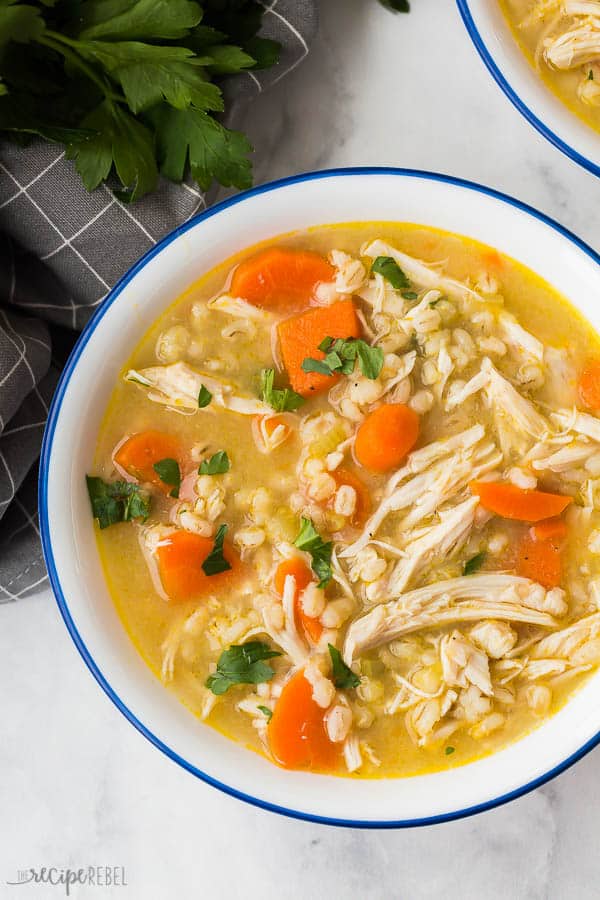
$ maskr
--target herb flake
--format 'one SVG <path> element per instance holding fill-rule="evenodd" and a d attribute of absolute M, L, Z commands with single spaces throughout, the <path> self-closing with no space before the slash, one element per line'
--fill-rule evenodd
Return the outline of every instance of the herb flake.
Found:
<path fill-rule="evenodd" d="M 273 715 L 273 711 L 270 708 L 263 705 L 258 705 L 258 710 L 261 711 L 266 718 L 268 723 L 270 721 Z"/>
<path fill-rule="evenodd" d="M 202 385 L 199 392 L 198 399 L 198 408 L 203 408 L 207 407 L 210 403 L 212 399 L 212 393 L 203 385 Z"/>
<path fill-rule="evenodd" d="M 181 474 L 178 462 L 172 458 L 165 458 L 153 464 L 153 468 L 156 473 L 164 484 L 172 488 L 170 492 L 170 497 L 179 498 L 179 490 L 181 482 Z"/>
<path fill-rule="evenodd" d="M 98 521 L 99 527 L 103 529 L 111 525 L 139 518 L 146 520 L 150 512 L 150 495 L 137 484 L 123 481 L 106 482 L 99 477 L 87 475 L 86 479 L 87 489 L 91 504 L 93 515 Z"/>
<path fill-rule="evenodd" d="M 241 684 L 257 684 L 270 681 L 275 673 L 271 666 L 267 665 L 264 660 L 280 656 L 280 652 L 272 650 L 267 644 L 259 641 L 252 641 L 242 645 L 233 645 L 222 652 L 217 663 L 217 668 L 215 673 L 209 676 L 205 683 L 212 693 L 219 696 L 227 692 L 230 687 Z"/>
<path fill-rule="evenodd" d="M 269 405 L 277 412 L 294 411 L 300 407 L 304 402 L 304 398 L 289 388 L 281 389 L 274 388 L 274 383 L 275 371 L 272 369 L 263 369 L 260 374 L 260 395 L 262 400 Z"/>
<path fill-rule="evenodd" d="M 447 755 L 447 756 L 452 754 L 455 752 L 455 748 L 452 746 L 447 746 L 445 749 L 445 755 Z"/>
<path fill-rule="evenodd" d="M 319 579 L 317 587 L 322 588 L 326 587 L 332 579 L 331 557 L 333 545 L 332 541 L 324 542 L 316 530 L 311 519 L 302 516 L 300 532 L 294 542 L 297 548 L 309 553 L 312 559 L 311 566 L 313 571 Z"/>
<path fill-rule="evenodd" d="M 223 474 L 229 471 L 230 467 L 230 461 L 226 451 L 218 451 L 209 458 L 202 461 L 197 472 L 202 475 L 212 475 Z"/>
<path fill-rule="evenodd" d="M 328 648 L 332 664 L 332 679 L 336 688 L 340 690 L 344 690 L 356 688 L 360 685 L 361 680 L 343 660 L 339 650 L 329 643 Z"/>
<path fill-rule="evenodd" d="M 396 290 L 410 289 L 410 282 L 407 276 L 393 258 L 389 256 L 379 256 L 374 261 L 370 270 L 377 274 L 381 274 L 392 286 Z"/>
<path fill-rule="evenodd" d="M 487 555 L 485 551 L 482 551 L 477 554 L 465 562 L 463 570 L 463 575 L 466 576 L 472 575 L 480 569 L 484 563 Z"/>
<path fill-rule="evenodd" d="M 227 524 L 222 524 L 217 531 L 212 550 L 202 563 L 202 569 L 207 576 L 212 576 L 229 570 L 232 568 L 230 564 L 224 557 L 223 552 L 224 539 L 228 528 Z"/>
<path fill-rule="evenodd" d="M 355 360 L 358 359 L 362 374 L 370 380 L 376 379 L 379 375 L 383 366 L 384 356 L 381 348 L 371 346 L 361 339 L 350 338 L 346 339 L 335 339 L 327 336 L 317 347 L 326 354 L 323 360 L 318 360 L 310 357 L 304 358 L 301 367 L 304 372 L 315 372 L 329 376 L 336 374 L 351 375 L 354 369 Z"/>

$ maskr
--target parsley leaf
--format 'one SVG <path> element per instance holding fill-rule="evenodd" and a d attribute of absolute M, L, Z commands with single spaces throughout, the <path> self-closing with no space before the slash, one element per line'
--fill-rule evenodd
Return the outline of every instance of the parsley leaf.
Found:
<path fill-rule="evenodd" d="M 153 468 L 163 483 L 173 488 L 170 493 L 170 497 L 178 498 L 181 481 L 181 474 L 178 462 L 172 458 L 166 458 L 153 464 Z"/>
<path fill-rule="evenodd" d="M 267 721 L 270 721 L 272 717 L 273 713 L 273 712 L 270 708 L 263 705 L 258 705 L 258 709 L 264 714 L 267 719 Z"/>
<path fill-rule="evenodd" d="M 455 752 L 455 748 L 452 746 L 447 746 L 445 749 L 445 755 L 450 755 Z"/>
<path fill-rule="evenodd" d="M 98 519 L 101 530 L 113 524 L 140 518 L 146 519 L 150 511 L 150 497 L 139 485 L 123 481 L 107 482 L 97 476 L 86 476 L 86 483 L 94 517 Z"/>
<path fill-rule="evenodd" d="M 203 475 L 213 475 L 226 473 L 230 468 L 230 461 L 226 452 L 224 451 L 218 451 L 209 458 L 202 461 L 197 472 Z"/>
<path fill-rule="evenodd" d="M 226 110 L 221 81 L 231 74 L 274 65 L 280 49 L 277 43 L 257 36 L 266 9 L 254 0 L 118 0 L 0 0 L 0 126 L 17 143 L 24 144 L 32 134 L 62 144 L 90 192 L 116 174 L 123 188 L 116 196 L 123 201 L 135 201 L 156 187 L 159 172 L 179 183 L 190 172 L 204 191 L 216 180 L 226 186 L 247 187 L 251 185 L 250 146 L 244 134 L 227 129 L 215 115 Z"/>
<path fill-rule="evenodd" d="M 155 188 L 158 176 L 151 132 L 120 106 L 107 99 L 82 120 L 82 126 L 97 133 L 86 141 L 67 144 L 66 159 L 74 159 L 76 168 L 88 190 L 93 190 L 108 177 L 113 166 L 126 191 L 117 193 L 120 199 L 133 201 Z"/>
<path fill-rule="evenodd" d="M 202 569 L 207 576 L 215 575 L 231 569 L 231 564 L 224 558 L 223 551 L 224 540 L 228 527 L 226 524 L 222 524 L 216 532 L 213 548 L 202 564 Z"/>
<path fill-rule="evenodd" d="M 194 57 L 193 51 L 182 47 L 160 47 L 132 41 L 112 43 L 96 41 L 81 41 L 75 44 L 83 57 L 100 63 L 122 87 L 131 111 L 137 113 L 163 101 L 178 109 L 184 109 L 191 105 L 199 109 L 223 111 L 223 102 L 220 89 L 206 79 L 202 66 L 210 61 L 210 57 Z"/>
<path fill-rule="evenodd" d="M 463 575 L 468 576 L 478 571 L 485 561 L 487 555 L 485 551 L 482 551 L 477 554 L 464 563 Z"/>
<path fill-rule="evenodd" d="M 316 530 L 311 519 L 302 516 L 300 531 L 293 544 L 299 549 L 308 552 L 312 558 L 311 568 L 319 579 L 318 588 L 326 587 L 332 579 L 331 557 L 333 545 L 332 541 L 324 542 Z"/>
<path fill-rule="evenodd" d="M 335 687 L 341 690 L 355 688 L 359 686 L 361 679 L 344 662 L 339 651 L 333 645 L 328 644 L 329 653 L 331 658 L 332 666 L 332 679 Z"/>
<path fill-rule="evenodd" d="M 3 1 L 0 5 L 0 47 L 11 41 L 22 43 L 27 43 L 41 36 L 45 28 L 45 23 L 41 16 L 41 11 L 33 5 L 21 4 L 15 4 L 13 0 Z"/>
<path fill-rule="evenodd" d="M 261 384 L 260 395 L 262 400 L 273 408 L 276 412 L 293 411 L 299 408 L 304 402 L 304 398 L 289 388 L 281 389 L 274 388 L 274 379 L 275 373 L 274 369 L 263 369 L 260 374 Z"/>
<path fill-rule="evenodd" d="M 204 408 L 209 405 L 212 399 L 212 393 L 203 385 L 202 385 L 199 392 L 198 399 L 198 408 Z"/>
<path fill-rule="evenodd" d="M 262 661 L 280 656 L 280 652 L 272 650 L 267 644 L 259 641 L 252 641 L 242 645 L 233 645 L 222 652 L 217 663 L 217 668 L 215 673 L 209 676 L 205 683 L 208 688 L 217 696 L 226 693 L 230 687 L 240 684 L 257 684 L 266 682 L 271 680 L 275 674 L 273 668 Z"/>
<path fill-rule="evenodd" d="M 391 284 L 394 289 L 399 290 L 410 288 L 410 282 L 406 275 L 393 258 L 388 256 L 379 256 L 374 261 L 371 268 L 371 271 L 381 275 Z"/>
<path fill-rule="evenodd" d="M 188 0 L 131 0 L 87 0 L 77 12 L 77 20 L 80 24 L 79 38 L 110 40 L 171 40 L 185 37 L 189 30 L 200 22 L 202 13 L 199 3 Z"/>
<path fill-rule="evenodd" d="M 204 111 L 192 107 L 182 110 L 162 104 L 148 112 L 155 128 L 161 173 L 172 181 L 181 182 L 188 164 L 194 178 L 203 190 L 207 190 L 214 177 L 224 186 L 234 186 L 244 190 L 252 184 L 250 163 L 247 157 L 252 148 L 245 136 L 240 132 L 227 129 Z"/>
<path fill-rule="evenodd" d="M 317 347 L 326 354 L 323 361 L 308 357 L 303 360 L 301 367 L 305 372 L 315 372 L 330 376 L 339 373 L 349 375 L 354 371 L 354 362 L 357 358 L 363 375 L 372 380 L 376 379 L 379 375 L 383 366 L 384 356 L 383 352 L 380 348 L 371 346 L 361 339 L 350 338 L 346 339 L 335 339 L 327 336 Z"/>

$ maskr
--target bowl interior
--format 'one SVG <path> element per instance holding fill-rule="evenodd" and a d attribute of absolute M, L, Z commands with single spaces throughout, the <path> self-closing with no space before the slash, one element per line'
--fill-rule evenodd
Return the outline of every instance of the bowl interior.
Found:
<path fill-rule="evenodd" d="M 516 107 L 542 134 L 570 157 L 596 174 L 600 176 L 600 136 L 562 103 L 560 99 L 548 88 L 538 73 L 534 69 L 519 46 L 500 7 L 498 0 L 457 0 L 459 8 L 475 46 L 496 80 Z"/>
<path fill-rule="evenodd" d="M 491 192 L 438 176 L 391 170 L 347 171 L 298 177 L 239 196 L 189 223 L 148 254 L 114 290 L 82 337 L 64 375 L 52 408 L 43 451 L 40 498 L 40 516 L 47 564 L 63 616 L 87 664 L 114 702 L 145 735 L 180 764 L 231 793 L 290 814 L 347 823 L 400 824 L 450 817 L 499 801 L 536 783 L 583 751 L 600 730 L 600 673 L 590 680 L 565 708 L 530 735 L 497 754 L 447 772 L 396 780 L 354 780 L 283 771 L 198 721 L 146 668 L 126 635 L 108 594 L 99 560 L 84 479 L 91 460 L 102 415 L 119 370 L 144 331 L 168 304 L 200 275 L 247 245 L 291 230 L 358 219 L 420 222 L 476 238 L 514 257 L 546 278 L 600 329 L 600 269 L 593 253 L 539 215 Z"/>

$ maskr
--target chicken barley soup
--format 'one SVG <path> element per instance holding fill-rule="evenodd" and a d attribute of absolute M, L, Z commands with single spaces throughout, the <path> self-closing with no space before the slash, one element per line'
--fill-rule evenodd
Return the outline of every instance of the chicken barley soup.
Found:
<path fill-rule="evenodd" d="M 576 114 L 595 130 L 600 131 L 600 0 L 499 0 L 519 44 L 551 90 Z"/>
<path fill-rule="evenodd" d="M 496 750 L 524 734 L 558 709 L 600 661 L 600 418 L 600 342 L 589 324 L 551 287 L 518 263 L 472 240 L 411 224 L 365 223 L 312 229 L 253 248 L 196 282 L 144 335 L 117 383 L 102 426 L 88 487 L 106 576 L 122 621 L 145 662 L 198 718 L 285 768 L 361 776 L 403 776 L 449 768 Z"/>

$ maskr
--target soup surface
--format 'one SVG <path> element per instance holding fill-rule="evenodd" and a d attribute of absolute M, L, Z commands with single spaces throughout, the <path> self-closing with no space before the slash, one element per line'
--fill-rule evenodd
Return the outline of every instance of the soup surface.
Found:
<path fill-rule="evenodd" d="M 125 627 L 147 664 L 196 716 L 282 766 L 366 777 L 408 775 L 452 767 L 495 750 L 522 735 L 556 710 L 600 660 L 600 418 L 600 342 L 588 324 L 549 285 L 511 259 L 469 239 L 407 223 L 359 223 L 318 228 L 250 249 L 202 278 L 170 306 L 140 342 L 122 373 L 103 421 L 88 485 L 107 582 Z"/>
<path fill-rule="evenodd" d="M 595 130 L 600 130 L 600 0 L 500 0 L 501 5 L 519 43 L 548 86 L 566 105 Z"/>

